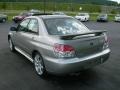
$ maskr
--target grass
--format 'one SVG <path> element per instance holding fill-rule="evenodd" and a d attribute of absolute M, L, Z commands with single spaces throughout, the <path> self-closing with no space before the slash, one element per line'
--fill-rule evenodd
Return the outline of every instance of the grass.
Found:
<path fill-rule="evenodd" d="M 92 13 L 93 12 L 100 12 L 101 10 L 101 6 L 99 5 L 85 4 L 81 4 L 73 3 L 72 5 L 69 3 L 59 3 L 47 2 L 46 5 L 46 10 L 55 11 L 81 11 L 79 9 L 81 6 L 83 11 Z M 27 2 L 22 3 L 24 2 L 11 2 L 13 3 L 9 2 L 5 2 L 7 3 L 3 2 L 5 3 L 0 2 L 0 9 L 13 10 L 28 10 L 33 8 L 36 9 L 43 10 L 44 8 L 44 3 L 42 2 L 28 2 L 26 3 Z"/>
<path fill-rule="evenodd" d="M 8 16 L 8 21 L 11 21 L 13 17 L 14 16 L 18 15 L 14 13 L 15 14 L 11 13 L 13 14 L 7 14 Z"/>
<path fill-rule="evenodd" d="M 114 20 L 114 16 L 116 15 L 109 15 L 109 20 L 112 21 Z"/>

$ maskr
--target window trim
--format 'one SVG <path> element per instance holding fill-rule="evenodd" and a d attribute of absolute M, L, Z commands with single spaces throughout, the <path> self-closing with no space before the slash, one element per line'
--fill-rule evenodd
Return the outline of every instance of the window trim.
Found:
<path fill-rule="evenodd" d="M 27 18 L 23 20 L 17 27 L 18 32 L 30 33 L 32 34 L 39 35 L 39 23 L 38 19 L 35 18 Z M 38 24 L 38 32 L 34 33 L 36 32 L 29 32 L 29 31 L 28 26 L 30 23 L 30 21 L 33 19 L 37 20 Z M 26 27 L 24 28 L 28 29 L 27 31 L 19 31 L 18 28 L 23 21 L 27 20 L 28 19 L 29 19 L 29 21 Z"/>
<path fill-rule="evenodd" d="M 30 18 L 30 20 L 28 24 L 27 27 L 28 30 L 27 33 L 31 33 L 37 35 L 39 35 L 39 23 L 38 19 L 34 18 Z M 29 31 L 28 26 L 29 25 L 31 20 L 34 20 L 32 19 L 37 20 L 38 26 L 38 31 L 36 32 L 29 32 L 30 30 Z"/>
<path fill-rule="evenodd" d="M 28 19 L 29 21 L 26 27 L 23 28 L 27 29 L 28 25 L 29 24 L 31 19 L 29 18 L 26 19 L 24 19 L 17 27 L 17 31 L 20 32 L 28 32 L 28 30 L 26 31 L 18 30 L 18 27 L 22 25 L 19 25 L 24 21 Z"/>

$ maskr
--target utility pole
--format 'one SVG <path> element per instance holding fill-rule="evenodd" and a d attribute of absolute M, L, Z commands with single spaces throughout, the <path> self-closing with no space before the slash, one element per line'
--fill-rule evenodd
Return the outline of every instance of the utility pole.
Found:
<path fill-rule="evenodd" d="M 44 15 L 46 11 L 46 0 L 44 0 Z"/>
<path fill-rule="evenodd" d="M 56 2 L 57 1 L 53 0 L 53 5 L 54 3 L 53 7 L 53 11 L 56 11 Z"/>
<path fill-rule="evenodd" d="M 72 0 L 71 1 L 71 11 L 73 11 L 73 5 L 72 7 L 73 3 Z"/>

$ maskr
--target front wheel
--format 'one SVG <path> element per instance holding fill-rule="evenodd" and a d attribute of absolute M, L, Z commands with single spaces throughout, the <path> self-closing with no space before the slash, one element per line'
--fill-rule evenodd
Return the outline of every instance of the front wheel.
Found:
<path fill-rule="evenodd" d="M 42 77 L 46 75 L 46 72 L 43 60 L 40 54 L 38 53 L 36 53 L 34 57 L 34 66 L 36 71 L 39 76 L 43 76 Z"/>
<path fill-rule="evenodd" d="M 7 21 L 6 20 L 4 17 L 2 20 L 3 23 Z"/>
<path fill-rule="evenodd" d="M 12 52 L 16 51 L 15 50 L 15 48 L 11 39 L 11 37 L 8 41 L 9 43 L 9 47 Z"/>

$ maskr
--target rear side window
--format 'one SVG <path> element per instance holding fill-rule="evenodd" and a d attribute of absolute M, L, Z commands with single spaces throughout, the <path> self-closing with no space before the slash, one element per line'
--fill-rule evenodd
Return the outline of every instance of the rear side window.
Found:
<path fill-rule="evenodd" d="M 53 18 L 49 19 L 44 19 L 45 24 L 47 28 L 48 33 L 52 35 L 67 35 L 71 34 L 71 35 L 75 34 L 79 34 L 87 32 L 89 32 L 89 29 L 86 27 L 81 23 L 75 19 L 71 18 Z"/>
<path fill-rule="evenodd" d="M 25 19 L 25 20 L 21 22 L 18 26 L 18 31 L 27 31 L 27 26 L 30 20 L 31 19 Z"/>
<path fill-rule="evenodd" d="M 28 25 L 28 32 L 34 33 L 38 33 L 39 28 L 38 25 L 38 20 L 36 19 L 31 19 L 31 20 Z"/>

